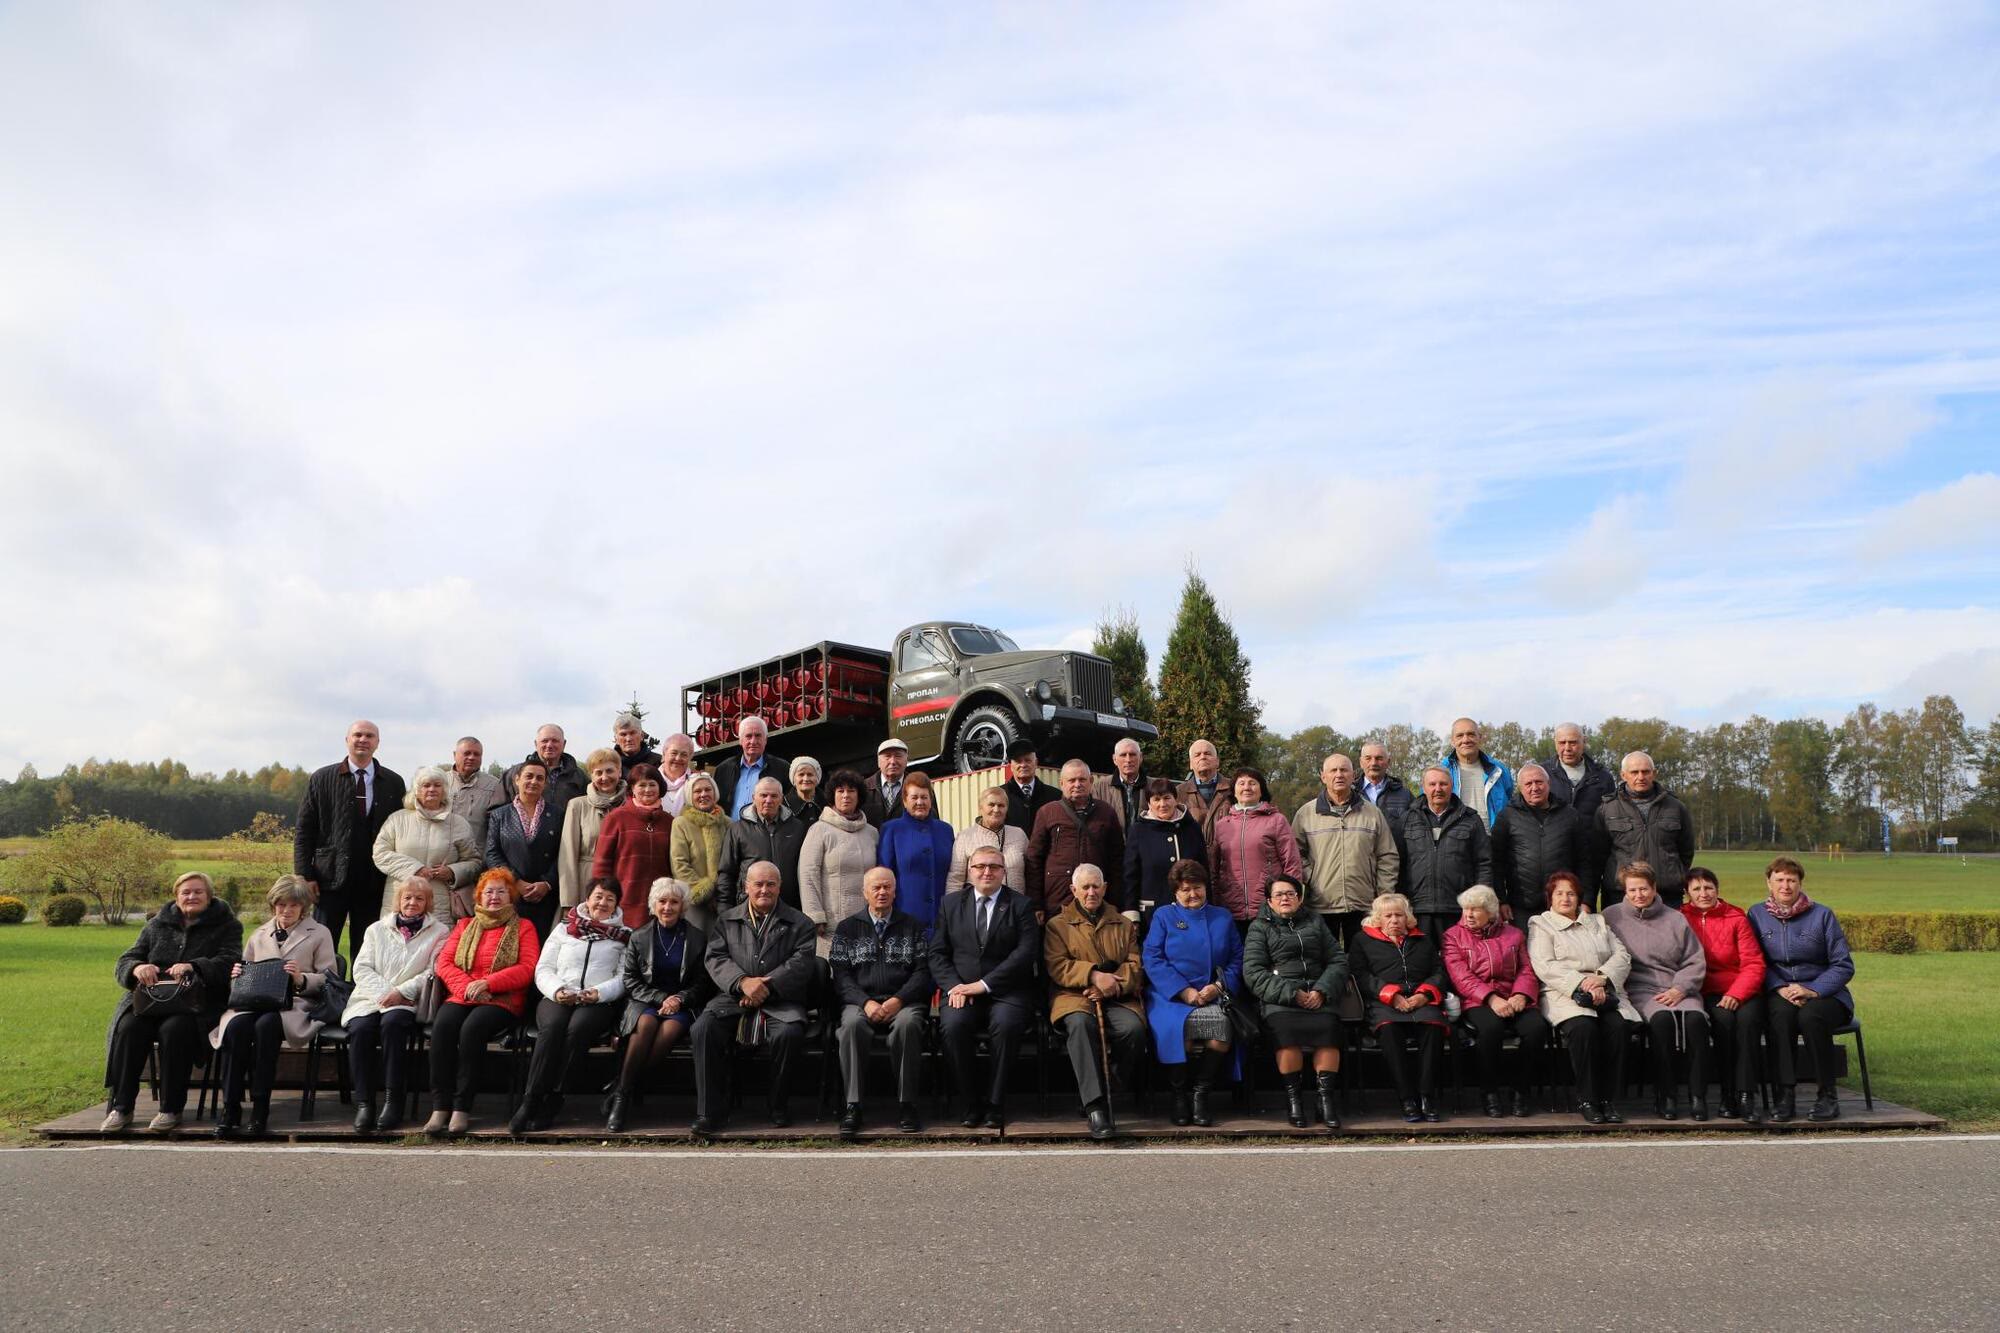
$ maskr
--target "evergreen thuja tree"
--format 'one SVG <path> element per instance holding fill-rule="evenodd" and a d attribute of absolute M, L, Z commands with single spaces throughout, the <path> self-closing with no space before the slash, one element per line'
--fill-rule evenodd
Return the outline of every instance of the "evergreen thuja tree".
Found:
<path fill-rule="evenodd" d="M 1107 612 L 1097 625 L 1092 651 L 1110 661 L 1113 671 L 1115 693 L 1123 699 L 1135 717 L 1146 722 L 1156 722 L 1156 697 L 1150 678 L 1149 656 L 1135 611 L 1122 607 L 1114 612 Z"/>
<path fill-rule="evenodd" d="M 1207 738 L 1217 746 L 1225 773 L 1236 765 L 1260 761 L 1260 708 L 1249 692 L 1249 665 L 1236 635 L 1204 580 L 1190 567 L 1176 620 L 1162 658 L 1155 724 L 1160 728 L 1158 771 L 1185 770 L 1187 748 L 1198 738 Z"/>

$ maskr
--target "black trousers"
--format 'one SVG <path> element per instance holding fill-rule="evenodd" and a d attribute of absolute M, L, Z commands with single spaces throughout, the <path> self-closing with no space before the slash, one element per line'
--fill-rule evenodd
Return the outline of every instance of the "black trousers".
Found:
<path fill-rule="evenodd" d="M 1064 1036 L 1068 1056 L 1075 1075 L 1080 1099 L 1086 1107 L 1108 1095 L 1103 1078 L 1103 1062 L 1095 1012 L 1083 1011 L 1065 1016 L 1059 1024 Z M 1111 1061 L 1116 1076 L 1130 1089 L 1137 1062 L 1144 1054 L 1146 1041 L 1146 1022 L 1139 1014 L 1120 1005 L 1106 1005 L 1104 1011 L 1105 1025 L 1111 1048 Z"/>
<path fill-rule="evenodd" d="M 1367 914 L 1365 910 L 1340 912 L 1322 913 L 1322 919 L 1338 938 L 1343 949 L 1349 948 L 1354 937 L 1360 933 L 1363 921 Z"/>
<path fill-rule="evenodd" d="M 1838 1055 L 1835 1049 L 1834 1030 L 1847 1022 L 1850 1013 L 1840 1001 L 1826 996 L 1817 996 L 1798 1006 L 1772 992 L 1767 995 L 1767 1019 L 1773 1054 L 1775 1083 L 1781 1087 L 1792 1087 L 1798 1082 L 1795 1055 L 1797 1037 L 1803 1033 L 1814 1077 L 1821 1091 L 1832 1092 L 1837 1084 Z"/>
<path fill-rule="evenodd" d="M 268 1104 L 275 1078 L 278 1055 L 284 1038 L 283 1013 L 276 1011 L 260 1013 L 241 1013 L 234 1015 L 222 1035 L 221 1048 L 226 1057 L 226 1104 L 233 1106 L 241 1103 L 247 1076 L 253 1102 L 262 1105 Z"/>
<path fill-rule="evenodd" d="M 1616 1008 L 1601 1009 L 1593 1016 L 1577 1016 L 1562 1022 L 1556 1029 L 1570 1056 L 1578 1101 L 1583 1104 L 1613 1101 L 1623 1085 L 1629 1023 Z"/>
<path fill-rule="evenodd" d="M 1483 1094 L 1496 1095 L 1500 1087 L 1504 1037 L 1511 1032 L 1519 1039 L 1513 1088 L 1524 1093 L 1532 1082 L 1535 1063 L 1549 1039 L 1550 1027 L 1533 1005 L 1520 1013 L 1503 1018 L 1483 1004 L 1464 1008 L 1463 1019 L 1473 1030 L 1475 1039 L 1474 1052 L 1478 1062 Z"/>
<path fill-rule="evenodd" d="M 1652 1077 L 1656 1097 L 1673 1096 L 1678 1083 L 1679 1056 L 1685 1054 L 1688 1070 L 1688 1083 L 1695 1098 L 1705 1097 L 1710 1075 L 1710 1048 L 1708 1024 L 1705 1013 L 1659 1010 L 1646 1020 Z"/>
<path fill-rule="evenodd" d="M 984 996 L 971 999 L 963 1008 L 952 1008 L 947 1001 L 939 1011 L 940 1037 L 960 1092 L 969 1101 L 978 1100 L 995 1107 L 1004 1107 L 1012 1063 L 1030 1018 L 1026 1006 L 998 1003 Z M 981 1034 L 989 1035 L 992 1055 L 990 1074 L 983 1087 L 977 1080 L 976 1041 Z"/>
<path fill-rule="evenodd" d="M 327 928 L 336 950 L 350 959 L 358 956 L 365 932 L 381 915 L 383 889 L 379 882 L 371 891 L 327 892 L 323 884 L 322 894 L 313 911 L 314 917 Z M 341 947 L 341 934 L 344 927 L 348 931 L 349 942 L 346 948 Z M 364 849 L 361 855 L 365 860 L 371 853 Z"/>
<path fill-rule="evenodd" d="M 1757 1086 L 1756 1063 L 1760 1047 L 1759 1040 L 1764 1030 L 1766 997 L 1761 993 L 1742 1002 L 1735 1010 L 1720 1007 L 1721 996 L 1704 996 L 1711 1040 L 1723 1095 L 1727 1097 L 1751 1091 Z"/>
<path fill-rule="evenodd" d="M 464 1004 L 448 1001 L 440 1005 L 431 1033 L 431 1072 L 434 1111 L 469 1111 L 479 1086 L 479 1075 L 488 1044 L 517 1022 L 513 1014 L 498 1004 Z"/>
<path fill-rule="evenodd" d="M 1401 1099 L 1406 1102 L 1438 1095 L 1443 1030 L 1438 1025 L 1422 1022 L 1391 1022 L 1380 1025 L 1375 1031 L 1385 1064 Z M 1415 1046 L 1417 1067 L 1412 1070 L 1409 1046 Z"/>
<path fill-rule="evenodd" d="M 725 1113 L 730 1061 L 738 1047 L 737 1032 L 743 1009 L 731 998 L 712 1000 L 694 1023 L 691 1036 L 696 1082 L 697 1115 L 717 1120 Z M 804 1022 L 767 1019 L 764 1047 L 770 1061 L 770 1098 L 775 1103 L 788 1096 L 791 1069 L 805 1030 Z"/>
<path fill-rule="evenodd" d="M 527 1096 L 533 1098 L 562 1091 L 567 1084 L 569 1071 L 576 1057 L 600 1040 L 611 1030 L 624 1008 L 623 1001 L 582 1005 L 563 1005 L 544 997 L 536 1011 L 537 1037 L 527 1076 Z"/>
<path fill-rule="evenodd" d="M 137 1015 L 128 1011 L 121 1019 L 113 1043 L 115 1081 L 110 1101 L 113 1108 L 130 1113 L 136 1104 L 138 1088 L 155 1042 L 159 1048 L 160 1110 L 177 1115 L 184 1110 L 194 1060 L 201 1047 L 204 1034 L 214 1021 L 214 1015 L 175 1014 L 163 1018 Z"/>
<path fill-rule="evenodd" d="M 348 1035 L 348 1054 L 353 1092 L 358 1103 L 368 1103 L 378 1090 L 386 1089 L 391 1098 L 399 1096 L 407 1086 L 407 1062 L 411 1038 L 417 1027 L 415 1010 L 400 1007 L 359 1016 L 345 1025 Z"/>
<path fill-rule="evenodd" d="M 1442 958 L 1442 944 L 1445 932 L 1460 921 L 1460 915 L 1456 912 L 1449 913 L 1421 913 L 1416 916 L 1417 928 L 1430 936 Z"/>

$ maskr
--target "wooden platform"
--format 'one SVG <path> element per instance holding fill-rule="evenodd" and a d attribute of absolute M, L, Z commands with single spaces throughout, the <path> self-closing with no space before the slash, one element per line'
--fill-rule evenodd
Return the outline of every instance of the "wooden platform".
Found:
<path fill-rule="evenodd" d="M 1656 1134 L 1801 1133 L 1940 1129 L 1944 1123 L 1933 1115 L 1878 1099 L 1869 1111 L 1858 1092 L 1841 1089 L 1841 1118 L 1821 1125 L 1802 1118 L 1811 1098 L 1801 1097 L 1801 1118 L 1786 1125 L 1751 1126 L 1714 1116 L 1705 1123 L 1656 1119 L 1649 1102 L 1620 1103 L 1627 1120 L 1622 1126 L 1591 1126 L 1570 1111 L 1492 1120 L 1468 1105 L 1435 1124 L 1406 1125 L 1386 1095 L 1376 1094 L 1344 1118 L 1341 1132 L 1293 1129 L 1282 1117 L 1282 1099 L 1265 1093 L 1262 1107 L 1237 1107 L 1232 1096 L 1221 1096 L 1214 1127 L 1175 1127 L 1164 1117 L 1164 1097 L 1146 1114 L 1120 1103 L 1119 1142 L 1279 1140 L 1303 1143 L 1369 1137 L 1408 1139 L 1509 1137 L 1560 1134 L 1620 1135 Z M 1074 1111 L 1073 1097 L 1042 1112 L 1032 1096 L 1016 1100 L 1004 1131 L 964 1129 L 954 1113 L 935 1118 L 932 1105 L 924 1105 L 925 1131 L 914 1137 L 898 1133 L 893 1104 L 873 1105 L 858 1142 L 946 1146 L 1003 1143 L 1069 1145 L 1090 1142 L 1085 1122 Z M 571 1096 L 555 1128 L 522 1139 L 528 1143 L 688 1144 L 693 1106 L 687 1097 L 652 1098 L 632 1116 L 626 1132 L 615 1137 L 604 1133 L 595 1096 Z M 391 1143 L 405 1140 L 357 1136 L 352 1129 L 353 1111 L 328 1090 L 321 1093 L 313 1121 L 300 1121 L 298 1095 L 282 1092 L 273 1100 L 271 1131 L 275 1141 L 330 1143 Z M 806 1142 L 838 1148 L 836 1114 L 820 1115 L 807 1098 L 794 1103 L 794 1124 L 782 1129 L 771 1126 L 757 1103 L 734 1115 L 716 1143 Z M 102 1103 L 36 1127 L 36 1132 L 52 1140 L 152 1140 L 144 1128 L 156 1108 L 143 1094 L 131 1129 L 118 1136 L 98 1131 L 105 1112 Z M 482 1098 L 465 1141 L 507 1143 L 505 1096 L 492 1094 Z M 188 1118 L 172 1137 L 177 1141 L 212 1141 L 213 1120 Z"/>

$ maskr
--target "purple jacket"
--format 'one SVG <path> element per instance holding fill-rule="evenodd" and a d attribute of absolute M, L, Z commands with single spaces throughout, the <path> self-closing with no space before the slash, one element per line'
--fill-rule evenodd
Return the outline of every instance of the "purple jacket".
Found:
<path fill-rule="evenodd" d="M 1539 999 L 1541 984 L 1531 965 L 1525 934 L 1516 926 L 1496 922 L 1477 934 L 1460 922 L 1444 933 L 1443 960 L 1450 983 L 1467 1008 L 1482 1006 L 1494 993 L 1508 999 L 1517 994 L 1524 996 L 1532 1003 Z"/>
<path fill-rule="evenodd" d="M 1847 940 L 1832 909 L 1815 901 L 1804 914 L 1784 922 L 1772 916 L 1766 903 L 1758 903 L 1747 914 L 1766 958 L 1765 990 L 1773 992 L 1788 984 L 1801 984 L 1820 996 L 1838 999 L 1852 1014 L 1855 1005 L 1847 987 L 1855 972 Z"/>

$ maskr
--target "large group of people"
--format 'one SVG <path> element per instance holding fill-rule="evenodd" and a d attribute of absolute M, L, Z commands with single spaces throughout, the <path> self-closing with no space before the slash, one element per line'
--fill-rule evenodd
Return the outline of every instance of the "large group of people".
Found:
<path fill-rule="evenodd" d="M 1622 756 L 1616 779 L 1586 752 L 1580 727 L 1558 728 L 1555 756 L 1514 772 L 1485 754 L 1469 718 L 1453 725 L 1452 752 L 1405 787 L 1379 744 L 1324 759 L 1320 793 L 1287 817 L 1253 766 L 1225 773 L 1212 743 L 1196 742 L 1182 781 L 1147 775 L 1139 745 L 1121 740 L 1107 777 L 1072 759 L 1046 784 L 1031 743 L 1017 743 L 968 827 L 954 831 L 899 740 L 882 742 L 873 774 L 770 755 L 761 726 L 743 728 L 741 753 L 705 774 L 681 734 L 652 751 L 636 717 L 620 715 L 611 744 L 576 762 L 553 724 L 500 779 L 480 770 L 484 746 L 462 738 L 448 767 L 418 768 L 409 784 L 375 760 L 379 729 L 356 721 L 344 760 L 313 773 L 300 812 L 293 862 L 248 938 L 202 874 L 186 874 L 116 967 L 123 997 L 108 1032 L 106 1130 L 128 1127 L 142 1073 L 157 1052 L 160 1131 L 178 1127 L 197 1056 L 221 1060 L 219 1136 L 266 1134 L 279 1051 L 308 1045 L 325 1020 L 344 1028 L 359 1133 L 401 1131 L 415 1053 L 427 1047 L 431 1136 L 465 1133 L 496 1042 L 532 1033 L 532 1055 L 509 1128 L 521 1134 L 554 1124 L 579 1056 L 607 1039 L 620 1047 L 604 1122 L 619 1133 L 676 1046 L 691 1052 L 697 1136 L 721 1132 L 732 1112 L 733 1070 L 747 1056 L 768 1060 L 766 1116 L 782 1127 L 802 1041 L 817 1013 L 841 1063 L 841 1133 L 863 1128 L 870 1055 L 886 1047 L 900 1131 L 922 1129 L 917 1086 L 933 1032 L 970 1126 L 1001 1127 L 1020 1041 L 1039 1021 L 1068 1059 L 1092 1136 L 1113 1133 L 1112 1089 L 1150 1055 L 1163 1072 L 1176 1125 L 1213 1125 L 1215 1088 L 1248 1075 L 1251 1050 L 1269 1050 L 1293 1126 L 1338 1126 L 1341 1060 L 1357 1044 L 1378 1054 L 1409 1124 L 1441 1119 L 1441 1067 L 1450 1044 L 1472 1052 L 1487 1117 L 1527 1117 L 1551 1045 L 1567 1053 L 1581 1118 L 1616 1124 L 1633 1028 L 1643 1034 L 1657 1115 L 1708 1120 L 1712 1080 L 1725 1118 L 1793 1120 L 1802 1077 L 1817 1085 L 1809 1119 L 1837 1118 L 1835 1032 L 1852 1014 L 1852 962 L 1837 918 L 1805 895 L 1803 866 L 1779 856 L 1766 869 L 1766 899 L 1745 911 L 1723 900 L 1718 875 L 1693 863 L 1690 820 L 1642 752 Z M 341 930 L 352 944 L 351 995 L 336 1016 L 321 993 L 341 976 Z M 237 999 L 253 969 L 271 988 Z"/>

